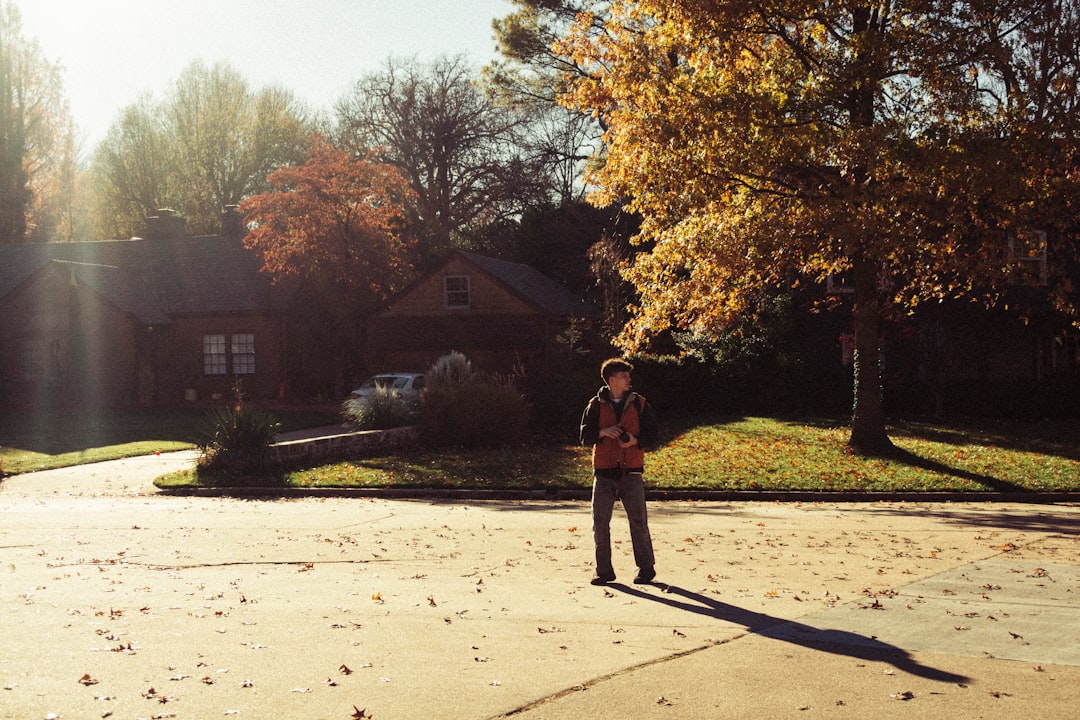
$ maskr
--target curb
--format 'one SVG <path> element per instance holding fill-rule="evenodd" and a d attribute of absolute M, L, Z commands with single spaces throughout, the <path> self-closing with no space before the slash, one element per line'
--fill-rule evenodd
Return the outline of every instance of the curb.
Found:
<path fill-rule="evenodd" d="M 973 492 L 891 492 L 733 491 L 686 490 L 647 490 L 648 501 L 814 503 L 819 502 L 842 503 L 901 502 L 940 503 L 983 503 L 1006 502 L 1028 504 L 1080 503 L 1080 492 L 1029 493 Z M 421 488 L 355 488 L 199 487 L 195 488 L 158 488 L 160 494 L 178 496 L 252 498 L 358 498 L 502 501 L 587 501 L 591 499 L 591 489 L 488 490 Z"/>

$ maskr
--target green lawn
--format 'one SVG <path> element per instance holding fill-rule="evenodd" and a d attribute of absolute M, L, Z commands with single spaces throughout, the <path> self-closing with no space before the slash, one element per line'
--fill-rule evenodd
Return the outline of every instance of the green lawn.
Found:
<path fill-rule="evenodd" d="M 676 490 L 788 490 L 811 491 L 961 491 L 1048 492 L 1080 489 L 1080 423 L 1006 423 L 967 427 L 909 423 L 889 428 L 900 453 L 892 459 L 861 458 L 846 451 L 847 427 L 834 421 L 797 421 L 769 418 L 744 418 L 730 421 L 703 421 L 675 429 L 666 437 L 663 446 L 647 458 L 647 482 L 652 488 Z M 585 488 L 591 484 L 586 451 L 574 445 L 535 444 L 486 451 L 454 452 L 419 449 L 392 455 L 351 460 L 287 473 L 284 480 L 293 487 L 512 489 Z M 158 480 L 161 487 L 197 484 L 194 472 L 181 472 Z"/>
<path fill-rule="evenodd" d="M 688 420 L 667 430 L 662 446 L 647 458 L 647 481 L 652 488 L 676 490 L 924 491 L 1080 491 L 1080 421 L 961 424 L 906 423 L 891 426 L 890 434 L 902 453 L 887 459 L 855 457 L 846 450 L 848 428 L 843 421 L 821 419 L 805 420 L 753 418 Z M 286 473 L 285 482 L 293 487 L 412 487 L 487 489 L 577 489 L 590 487 L 587 452 L 573 444 L 541 443 L 473 452 L 418 449 L 391 455 L 350 460 Z M 190 447 L 194 430 L 207 413 L 205 409 L 175 408 L 132 411 L 126 413 L 43 417 L 7 414 L 0 418 L 0 469 L 11 474 Z M 284 430 L 334 423 L 335 415 L 314 411 L 283 411 L 277 414 Z M 162 487 L 198 484 L 194 472 L 182 472 L 158 479 Z"/>
<path fill-rule="evenodd" d="M 134 456 L 192 448 L 196 429 L 209 412 L 206 408 L 152 408 L 110 412 L 53 413 L 49 414 L 9 413 L 0 414 L 0 472 L 15 474 Z M 284 431 L 339 422 L 339 417 L 325 412 L 301 410 L 285 410 L 275 413 Z"/>

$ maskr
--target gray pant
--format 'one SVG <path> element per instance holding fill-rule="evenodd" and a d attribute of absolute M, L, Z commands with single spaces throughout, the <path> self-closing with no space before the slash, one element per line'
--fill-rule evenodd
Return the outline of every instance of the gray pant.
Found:
<path fill-rule="evenodd" d="M 635 560 L 638 569 L 647 571 L 654 567 L 653 547 L 648 522 L 643 477 L 641 473 L 629 473 L 620 481 L 595 474 L 592 498 L 593 532 L 594 537 L 597 575 L 602 577 L 615 575 L 612 565 L 610 525 L 615 501 L 619 497 L 628 517 Z"/>

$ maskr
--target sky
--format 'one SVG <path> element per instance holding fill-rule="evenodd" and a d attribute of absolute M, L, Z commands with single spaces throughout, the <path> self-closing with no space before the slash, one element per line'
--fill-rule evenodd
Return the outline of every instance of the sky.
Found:
<path fill-rule="evenodd" d="M 209 66 L 223 61 L 238 71 L 254 89 L 280 83 L 316 111 L 327 111 L 365 74 L 381 70 L 390 57 L 429 61 L 441 55 L 465 54 L 478 69 L 496 56 L 491 20 L 508 15 L 514 9 L 509 0 L 13 0 L 21 12 L 23 37 L 37 40 L 46 59 L 63 67 L 65 89 L 85 152 L 90 153 L 122 110 L 147 93 L 163 100 L 182 71 L 197 59 Z"/>

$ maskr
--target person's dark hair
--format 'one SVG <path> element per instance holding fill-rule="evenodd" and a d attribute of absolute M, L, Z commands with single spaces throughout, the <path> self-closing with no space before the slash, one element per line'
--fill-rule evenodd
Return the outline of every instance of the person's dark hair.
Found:
<path fill-rule="evenodd" d="M 604 382 L 607 383 L 610 377 L 620 372 L 632 372 L 634 367 L 631 363 L 621 358 L 612 358 L 605 361 L 601 367 L 601 375 Z"/>

